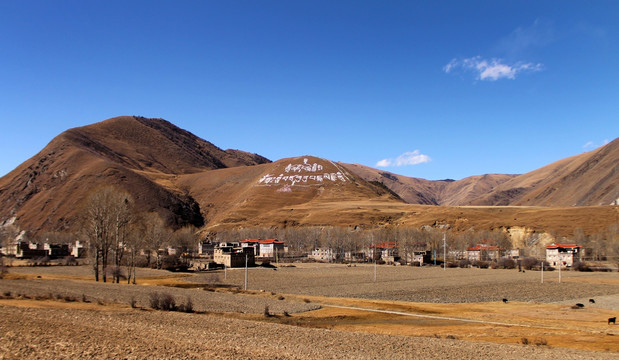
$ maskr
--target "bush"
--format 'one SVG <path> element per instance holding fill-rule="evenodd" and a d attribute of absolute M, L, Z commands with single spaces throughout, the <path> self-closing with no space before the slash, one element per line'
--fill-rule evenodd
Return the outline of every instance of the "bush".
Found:
<path fill-rule="evenodd" d="M 177 310 L 181 312 L 189 313 L 193 313 L 194 312 L 193 303 L 190 297 L 188 295 L 186 301 L 184 304 L 179 305 Z"/>
<path fill-rule="evenodd" d="M 571 268 L 572 270 L 576 271 L 587 272 L 592 271 L 589 266 L 585 263 L 583 262 L 578 261 L 574 262 Z"/>
<path fill-rule="evenodd" d="M 73 266 L 78 264 L 77 261 L 74 256 L 68 255 L 70 256 L 65 256 L 65 257 L 61 259 L 60 263 L 63 265 L 68 266 Z"/>
<path fill-rule="evenodd" d="M 487 269 L 489 267 L 489 263 L 484 261 L 475 261 L 471 264 L 475 267 L 477 267 L 481 269 Z"/>
<path fill-rule="evenodd" d="M 177 310 L 176 304 L 173 296 L 169 294 L 165 293 L 161 294 L 157 293 L 152 293 L 149 298 L 150 306 L 151 308 L 156 310 L 173 311 Z"/>
<path fill-rule="evenodd" d="M 497 265 L 499 268 L 506 269 L 515 269 L 517 264 L 516 263 L 513 259 L 503 257 L 498 260 Z"/>
<path fill-rule="evenodd" d="M 458 267 L 463 268 L 468 268 L 470 265 L 470 261 L 467 259 L 463 259 L 458 261 Z"/>
<path fill-rule="evenodd" d="M 452 262 L 447 262 L 446 265 L 447 268 L 456 268 L 458 267 L 458 263 Z"/>
<path fill-rule="evenodd" d="M 3 279 L 8 273 L 8 267 L 4 265 L 1 265 L 0 268 L 0 279 Z"/>
<path fill-rule="evenodd" d="M 264 312 L 264 316 L 266 317 L 270 317 L 271 315 L 269 310 L 269 306 L 267 305 L 265 305 Z"/>
<path fill-rule="evenodd" d="M 538 260 L 532 257 L 526 257 L 519 261 L 521 262 L 520 263 L 521 267 L 526 270 L 533 270 L 531 269 L 536 268 L 540 267 L 541 262 Z"/>

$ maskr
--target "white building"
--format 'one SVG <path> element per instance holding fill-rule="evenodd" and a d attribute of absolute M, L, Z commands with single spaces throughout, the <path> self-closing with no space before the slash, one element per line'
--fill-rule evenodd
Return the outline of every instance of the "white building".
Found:
<path fill-rule="evenodd" d="M 580 261 L 581 258 L 584 254 L 584 250 L 581 246 L 573 244 L 559 244 L 553 243 L 546 247 L 546 261 L 552 266 L 571 267 L 576 261 Z"/>

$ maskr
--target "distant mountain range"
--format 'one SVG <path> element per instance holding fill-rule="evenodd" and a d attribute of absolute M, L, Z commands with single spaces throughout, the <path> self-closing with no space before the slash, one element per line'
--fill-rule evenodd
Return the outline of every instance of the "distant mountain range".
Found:
<path fill-rule="evenodd" d="M 523 175 L 489 174 L 469 177 L 458 181 L 432 181 L 402 176 L 361 165 L 339 163 L 310 156 L 283 159 L 273 162 L 259 155 L 237 150 L 224 150 L 162 119 L 122 116 L 91 125 L 68 130 L 59 135 L 37 154 L 0 179 L 0 223 L 14 217 L 22 228 L 37 233 L 48 231 L 76 231 L 82 207 L 90 192 L 102 185 L 115 185 L 132 194 L 140 211 L 157 213 L 171 226 L 176 228 L 189 224 L 208 229 L 261 226 L 345 225 L 380 226 L 390 224 L 417 224 L 412 216 L 419 211 L 406 204 L 438 205 L 443 208 L 468 205 L 483 206 L 507 205 L 556 207 L 615 205 L 619 196 L 619 139 L 593 151 L 568 158 Z"/>

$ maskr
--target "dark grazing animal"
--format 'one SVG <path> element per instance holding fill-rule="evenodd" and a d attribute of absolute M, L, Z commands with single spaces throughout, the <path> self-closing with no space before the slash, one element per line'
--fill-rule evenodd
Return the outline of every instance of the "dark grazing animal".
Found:
<path fill-rule="evenodd" d="M 502 301 L 505 303 L 509 302 L 507 301 L 509 300 L 505 298 L 504 297 Z"/>
<path fill-rule="evenodd" d="M 614 326 L 616 323 L 616 317 L 613 317 L 608 319 L 608 323 L 610 326 L 611 322 Z"/>
<path fill-rule="evenodd" d="M 585 305 L 581 303 L 578 303 L 574 305 L 579 308 L 583 308 L 584 306 Z"/>
<path fill-rule="evenodd" d="M 595 303 L 595 300 L 594 299 L 589 299 L 589 303 L 593 303 L 591 304 Z"/>

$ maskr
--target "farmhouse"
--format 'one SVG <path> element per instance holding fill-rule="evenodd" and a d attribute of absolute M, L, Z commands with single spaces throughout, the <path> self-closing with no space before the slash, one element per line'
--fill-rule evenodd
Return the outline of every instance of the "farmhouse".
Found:
<path fill-rule="evenodd" d="M 546 247 L 546 260 L 550 265 L 555 266 L 562 266 L 570 267 L 576 262 L 581 260 L 581 256 L 584 256 L 584 250 L 581 246 L 573 244 L 561 244 L 553 243 Z"/>
<path fill-rule="evenodd" d="M 215 263 L 224 265 L 227 267 L 244 267 L 247 263 L 247 266 L 255 266 L 254 247 L 242 247 L 237 244 L 239 243 L 222 243 L 214 249 L 214 254 L 213 258 Z"/>
<path fill-rule="evenodd" d="M 317 248 L 313 250 L 309 256 L 308 254 L 308 258 L 318 261 L 324 261 L 331 262 L 335 260 L 335 255 L 334 251 L 330 248 Z"/>
<path fill-rule="evenodd" d="M 467 250 L 467 259 L 470 261 L 483 261 L 498 260 L 501 255 L 501 249 L 497 246 L 493 245 L 479 244 L 474 247 L 469 247 Z"/>
<path fill-rule="evenodd" d="M 274 258 L 285 252 L 286 252 L 285 243 L 282 241 L 275 239 L 247 239 L 241 241 L 241 245 L 243 248 L 252 247 L 256 258 Z"/>
<path fill-rule="evenodd" d="M 389 264 L 394 263 L 399 259 L 399 254 L 397 242 L 393 241 L 387 241 L 380 243 L 371 245 L 369 250 L 370 258 L 381 259 Z"/>

